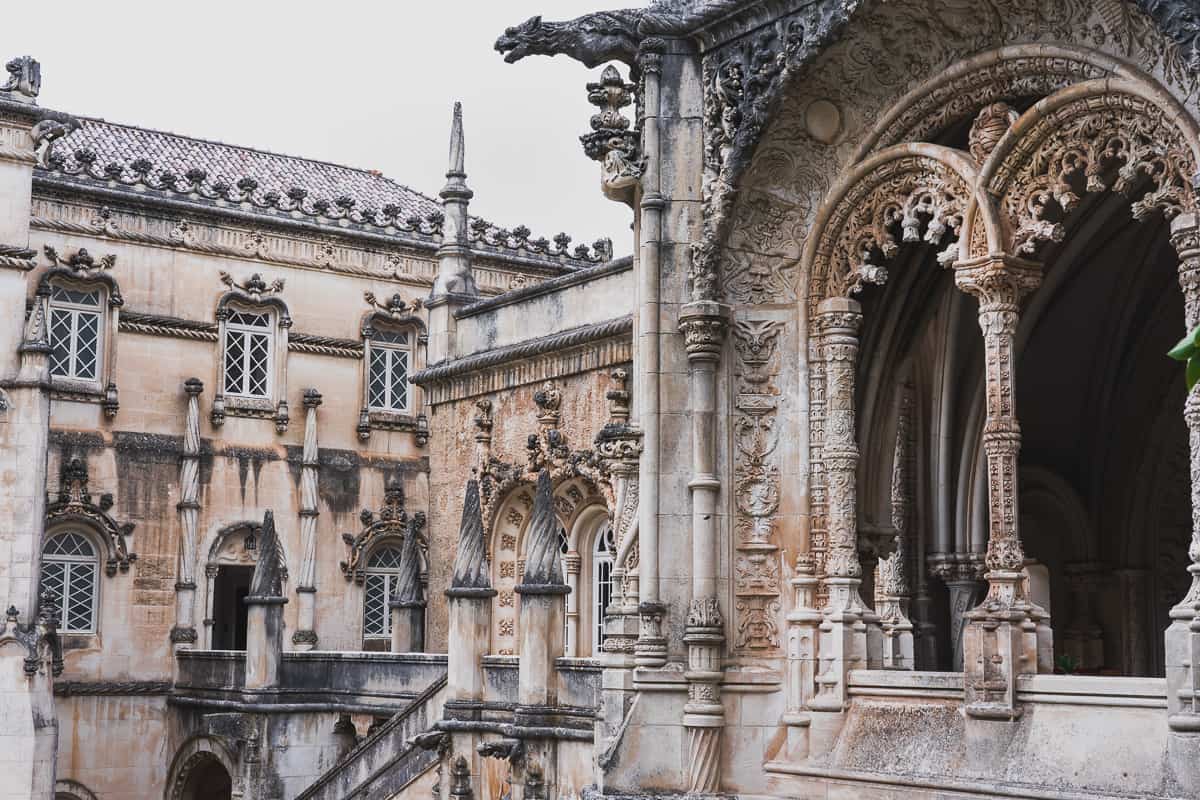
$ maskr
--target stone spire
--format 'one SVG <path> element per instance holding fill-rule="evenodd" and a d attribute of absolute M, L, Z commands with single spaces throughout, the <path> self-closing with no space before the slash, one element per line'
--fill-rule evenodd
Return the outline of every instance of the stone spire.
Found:
<path fill-rule="evenodd" d="M 259 537 L 259 557 L 251 580 L 250 595 L 256 598 L 278 598 L 283 596 L 279 546 L 272 510 L 266 510 Z"/>
<path fill-rule="evenodd" d="M 539 471 L 531 522 L 524 575 L 522 581 L 524 587 L 553 586 L 565 586 L 560 554 L 557 518 L 554 511 L 551 480 L 547 470 Z"/>
<path fill-rule="evenodd" d="M 471 258 L 468 235 L 468 204 L 473 195 L 466 182 L 465 161 L 465 141 L 463 127 L 461 103 L 455 102 L 449 147 L 449 160 L 446 183 L 439 195 L 443 204 L 444 217 L 442 229 L 443 242 L 438 252 L 439 269 L 437 278 L 431 294 L 432 299 L 447 295 L 477 295 L 477 289 L 471 273 Z"/>
<path fill-rule="evenodd" d="M 486 558 L 479 487 L 477 479 L 470 479 L 467 484 L 458 545 L 450 588 L 445 592 L 449 596 L 461 595 L 481 591 L 492 591 L 489 572 L 489 566 Z"/>
<path fill-rule="evenodd" d="M 403 542 L 396 585 L 393 594 L 392 601 L 402 606 L 423 606 L 424 602 L 420 579 L 420 568 L 416 530 L 410 527 Z"/>

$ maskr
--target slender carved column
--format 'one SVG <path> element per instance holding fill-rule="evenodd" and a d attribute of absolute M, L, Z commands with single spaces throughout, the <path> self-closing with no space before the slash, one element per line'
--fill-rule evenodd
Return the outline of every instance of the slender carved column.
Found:
<path fill-rule="evenodd" d="M 914 669 L 913 625 L 907 614 L 912 592 L 910 583 L 911 519 L 913 491 L 913 442 L 912 427 L 913 387 L 906 383 L 900 390 L 891 492 L 892 524 L 896 531 L 896 549 L 892 554 L 879 562 L 878 590 L 881 600 L 878 609 L 882 624 L 884 641 L 883 664 L 886 669 Z"/>
<path fill-rule="evenodd" d="M 1200 732 L 1200 382 L 1189 393 L 1184 405 L 1184 414 L 1189 433 L 1192 518 L 1192 536 L 1188 551 L 1191 582 L 1188 592 L 1169 612 L 1171 623 L 1165 633 L 1165 663 L 1168 693 L 1168 722 L 1172 730 L 1183 732 Z M 1171 239 L 1179 258 L 1178 273 L 1180 285 L 1184 293 L 1186 330 L 1190 332 L 1200 325 L 1200 219 L 1194 212 L 1178 215 L 1171 225 Z"/>
<path fill-rule="evenodd" d="M 526 557 L 522 582 L 514 588 L 520 599 L 518 703 L 514 718 L 519 725 L 553 724 L 546 721 L 549 708 L 557 705 L 559 680 L 554 662 L 563 651 L 565 596 L 570 590 L 564 579 L 559 549 L 558 524 L 553 505 L 553 490 L 549 472 L 544 469 L 539 472 L 526 548 Z"/>
<path fill-rule="evenodd" d="M 979 320 L 984 338 L 986 375 L 986 418 L 983 439 L 987 468 L 989 511 L 989 538 L 986 558 L 988 593 L 981 605 L 966 614 L 963 649 L 966 714 L 989 719 L 1013 719 L 1021 713 L 1015 702 L 1017 676 L 1037 673 L 1038 624 L 1046 614 L 1029 599 L 1022 570 L 1025 561 L 1018 530 L 1018 457 L 1021 435 L 1015 412 L 1015 365 L 1014 342 L 1019 319 L 1019 302 L 1040 283 L 1041 271 L 1038 264 L 1004 256 L 993 256 L 956 266 L 956 285 L 979 300 Z"/>
<path fill-rule="evenodd" d="M 857 332 L 862 320 L 861 307 L 856 301 L 845 298 L 830 298 L 819 304 L 816 322 L 823 340 L 826 378 L 826 420 L 823 452 L 828 522 L 828 543 L 825 567 L 828 602 L 823 610 L 818 651 L 821 671 L 817 679 L 818 694 L 809 705 L 813 710 L 842 711 L 848 702 L 846 679 L 848 671 L 868 666 L 868 630 L 867 611 L 859 595 L 862 571 L 857 552 L 856 472 L 859 455 L 856 441 L 854 400 L 855 364 L 858 348 Z"/>
<path fill-rule="evenodd" d="M 302 557 L 297 589 L 299 605 L 298 614 L 298 628 L 291 638 L 298 650 L 309 650 L 315 647 L 318 639 L 315 628 L 316 558 L 318 502 L 319 451 L 317 441 L 317 408 L 322 404 L 322 396 L 313 388 L 304 391 L 303 404 L 306 411 L 305 432 L 302 456 L 300 506 L 299 511 L 302 548 Z"/>
<path fill-rule="evenodd" d="M 199 396 L 203 390 L 203 383 L 197 378 L 189 378 L 183 386 L 188 399 L 183 450 L 180 471 L 180 500 L 177 506 L 180 518 L 181 528 L 176 585 L 176 622 L 169 636 L 176 649 L 188 649 L 195 644 L 197 636 L 193 618 L 196 588 L 195 575 L 198 518 L 200 433 L 199 428 Z"/>
<path fill-rule="evenodd" d="M 719 685 L 723 675 L 724 622 L 717 599 L 717 574 L 719 540 L 716 515 L 720 484 L 715 472 L 716 410 L 716 369 L 728 325 L 728 307 L 712 301 L 697 301 L 682 307 L 679 325 L 684 337 L 688 357 L 690 380 L 690 407 L 692 419 L 693 477 L 689 484 L 692 503 L 692 597 L 684 638 L 688 651 L 688 668 L 685 676 L 689 685 L 689 698 L 684 710 L 683 723 L 688 730 L 690 779 L 689 791 L 696 793 L 716 793 L 720 787 L 720 730 L 725 720 Z"/>
<path fill-rule="evenodd" d="M 661 265 L 662 219 L 665 203 L 660 184 L 660 84 L 663 41 L 646 39 L 639 54 L 639 64 L 642 70 L 642 152 L 645 158 L 638 230 L 640 245 L 637 331 L 639 346 L 635 349 L 637 384 L 639 391 L 637 421 L 644 435 L 644 449 L 640 462 L 639 484 L 641 497 L 638 510 L 639 614 L 639 634 L 635 650 L 636 664 L 643 667 L 663 667 L 667 661 L 667 644 L 662 625 L 666 610 L 660 599 L 659 570 L 659 523 L 660 407 L 661 337 L 660 325 L 661 299 L 660 271 Z"/>

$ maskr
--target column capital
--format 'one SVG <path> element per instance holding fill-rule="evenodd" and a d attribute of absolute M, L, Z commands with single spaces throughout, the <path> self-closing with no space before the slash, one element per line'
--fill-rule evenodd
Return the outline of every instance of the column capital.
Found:
<path fill-rule="evenodd" d="M 729 306 L 713 301 L 697 301 L 683 305 L 680 311 L 678 326 L 684 338 L 689 360 L 717 360 L 728 329 L 731 310 Z"/>
<path fill-rule="evenodd" d="M 854 299 L 843 297 L 831 297 L 820 302 L 817 307 L 817 313 L 815 321 L 819 332 L 824 336 L 837 335 L 845 335 L 856 336 L 862 321 L 862 308 L 860 303 Z"/>
<path fill-rule="evenodd" d="M 956 286 L 979 300 L 981 311 L 1016 310 L 1022 299 L 1040 285 L 1042 276 L 1042 267 L 1041 263 L 1002 254 L 996 254 L 959 263 L 954 267 Z"/>

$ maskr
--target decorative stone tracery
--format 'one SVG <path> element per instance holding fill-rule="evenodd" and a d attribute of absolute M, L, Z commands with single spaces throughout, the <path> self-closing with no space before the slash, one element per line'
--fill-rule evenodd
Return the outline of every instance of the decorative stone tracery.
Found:
<path fill-rule="evenodd" d="M 401 541 L 411 534 L 416 536 L 423 564 L 428 564 L 428 543 L 425 538 L 426 514 L 420 511 L 410 514 L 406 511 L 404 490 L 399 483 L 392 483 L 385 488 L 384 502 L 377 513 L 364 508 L 359 515 L 364 528 L 357 534 L 342 533 L 342 538 L 349 549 L 348 559 L 339 563 L 345 579 L 363 585 L 365 578 L 366 561 L 371 551 L 383 540 L 391 538 Z"/>

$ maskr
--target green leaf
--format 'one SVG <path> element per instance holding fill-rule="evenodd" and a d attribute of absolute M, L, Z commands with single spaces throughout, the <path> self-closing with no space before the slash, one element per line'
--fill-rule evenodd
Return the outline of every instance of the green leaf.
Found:
<path fill-rule="evenodd" d="M 1200 381 L 1200 356 L 1194 356 L 1188 359 L 1186 370 L 1186 383 L 1189 394 L 1195 385 Z"/>
<path fill-rule="evenodd" d="M 1178 361 L 1186 361 L 1196 354 L 1197 350 L 1200 349 L 1200 326 L 1199 326 L 1183 338 L 1166 354 L 1171 358 Z"/>

